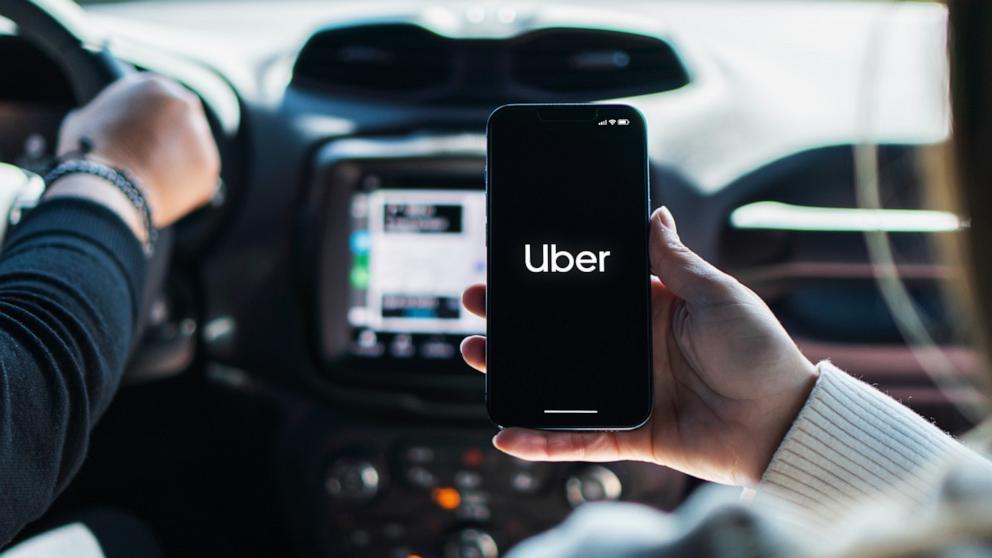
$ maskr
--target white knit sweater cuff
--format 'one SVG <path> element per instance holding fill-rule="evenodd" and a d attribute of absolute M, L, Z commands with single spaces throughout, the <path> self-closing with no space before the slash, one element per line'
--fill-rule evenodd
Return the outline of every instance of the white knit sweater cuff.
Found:
<path fill-rule="evenodd" d="M 820 376 L 805 405 L 774 455 L 758 488 L 756 500 L 773 504 L 775 500 L 790 503 L 822 520 L 834 518 L 866 499 L 886 497 L 920 503 L 928 498 L 927 485 L 948 462 L 970 452 L 949 436 L 895 400 L 824 361 L 818 365 Z"/>

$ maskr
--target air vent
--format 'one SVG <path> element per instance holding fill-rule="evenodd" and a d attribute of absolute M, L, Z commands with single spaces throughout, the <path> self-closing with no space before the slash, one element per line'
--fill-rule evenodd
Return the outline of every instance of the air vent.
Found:
<path fill-rule="evenodd" d="M 452 75 L 452 55 L 450 41 L 416 25 L 404 24 L 380 24 L 330 29 L 319 32 L 310 38 L 300 52 L 294 67 L 293 78 L 294 84 L 310 87 L 318 86 L 348 92 L 367 92 L 415 95 L 447 84 Z"/>
<path fill-rule="evenodd" d="M 947 280 L 954 271 L 939 262 L 935 235 L 952 233 L 961 227 L 955 214 L 920 209 L 924 195 L 918 156 L 912 147 L 890 145 L 879 147 L 880 190 L 886 209 L 880 210 L 858 208 L 854 193 L 854 172 L 851 146 L 840 146 L 801 153 L 761 169 L 726 190 L 749 193 L 731 206 L 720 239 L 719 265 L 760 294 L 793 335 L 820 342 L 855 344 L 902 344 L 902 336 L 878 288 L 864 235 L 867 231 L 887 231 L 900 276 L 921 311 L 929 331 L 938 342 L 954 342 L 956 331 L 943 299 Z"/>
<path fill-rule="evenodd" d="M 582 29 L 557 28 L 533 32 L 518 39 L 511 53 L 513 80 L 517 85 L 543 93 L 557 95 L 570 100 L 590 100 L 648 94 L 676 89 L 689 84 L 689 76 L 679 57 L 668 43 L 655 37 L 619 32 Z"/>
<path fill-rule="evenodd" d="M 531 31 L 512 38 L 449 38 L 411 23 L 379 23 L 323 29 L 312 36 L 301 50 L 294 67 L 293 86 L 305 89 L 319 89 L 338 95 L 402 103 L 419 102 L 488 105 L 516 102 L 582 102 L 654 93 L 679 88 L 689 83 L 688 73 L 672 47 L 658 38 L 630 33 L 578 28 L 553 28 Z"/>

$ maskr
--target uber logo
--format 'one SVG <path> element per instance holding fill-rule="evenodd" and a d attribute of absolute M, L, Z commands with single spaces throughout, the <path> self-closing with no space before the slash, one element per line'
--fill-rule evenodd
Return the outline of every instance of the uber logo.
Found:
<path fill-rule="evenodd" d="M 604 272 L 606 258 L 612 253 L 608 251 L 599 251 L 598 255 L 590 251 L 583 251 L 573 256 L 569 251 L 558 251 L 555 244 L 550 244 L 550 257 L 548 244 L 542 244 L 542 250 L 540 264 L 536 266 L 532 264 L 531 245 L 525 243 L 525 265 L 530 272 L 539 273 L 551 272 L 558 273 L 563 273 L 571 271 L 573 267 L 584 273 L 597 271 Z"/>

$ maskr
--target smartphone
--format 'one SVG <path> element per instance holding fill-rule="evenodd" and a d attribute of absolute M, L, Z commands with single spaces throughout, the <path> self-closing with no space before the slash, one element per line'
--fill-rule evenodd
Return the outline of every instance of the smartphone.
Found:
<path fill-rule="evenodd" d="M 492 113 L 487 124 L 487 358 L 486 399 L 489 415 L 497 425 L 562 430 L 629 430 L 647 422 L 652 408 L 652 376 L 649 254 L 648 250 L 650 205 L 645 121 L 637 110 L 627 105 L 551 104 L 504 105 Z"/>

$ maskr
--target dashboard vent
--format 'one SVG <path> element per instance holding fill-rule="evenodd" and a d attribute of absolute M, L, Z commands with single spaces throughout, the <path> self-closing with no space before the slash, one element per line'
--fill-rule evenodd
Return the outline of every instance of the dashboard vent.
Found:
<path fill-rule="evenodd" d="M 575 28 L 552 28 L 533 30 L 512 38 L 453 38 L 442 36 L 415 24 L 399 22 L 367 24 L 324 29 L 314 34 L 301 49 L 293 70 L 293 87 L 305 89 L 318 89 L 337 95 L 405 103 L 432 102 L 491 105 L 512 102 L 582 102 L 655 93 L 679 88 L 689 83 L 689 74 L 671 45 L 658 38 L 624 32 Z"/>
<path fill-rule="evenodd" d="M 911 146 L 885 145 L 879 147 L 880 190 L 885 210 L 858 209 L 855 197 L 854 166 L 851 146 L 836 146 L 797 154 L 753 173 L 727 190 L 744 193 L 731 203 L 720 239 L 719 265 L 760 294 L 794 336 L 820 342 L 855 344 L 898 344 L 904 341 L 874 280 L 875 270 L 863 235 L 866 230 L 887 230 L 899 273 L 923 316 L 931 335 L 940 343 L 953 342 L 957 333 L 944 299 L 947 281 L 955 272 L 939 261 L 938 235 L 953 233 L 960 225 L 955 215 L 921 209 L 926 195 L 917 152 Z"/>
<path fill-rule="evenodd" d="M 386 93 L 414 94 L 443 86 L 449 81 L 452 71 L 452 55 L 448 40 L 419 26 L 399 23 L 393 24 L 365 25 L 324 30 L 313 35 L 300 51 L 293 70 L 293 80 L 296 85 L 318 86 L 352 92 L 371 91 Z"/>
<path fill-rule="evenodd" d="M 578 100 L 588 100 L 640 95 L 677 89 L 690 83 L 688 73 L 675 51 L 667 42 L 654 37 L 615 31 L 563 28 L 556 28 L 537 31 L 520 37 L 511 54 L 513 80 L 522 87 Z"/>

